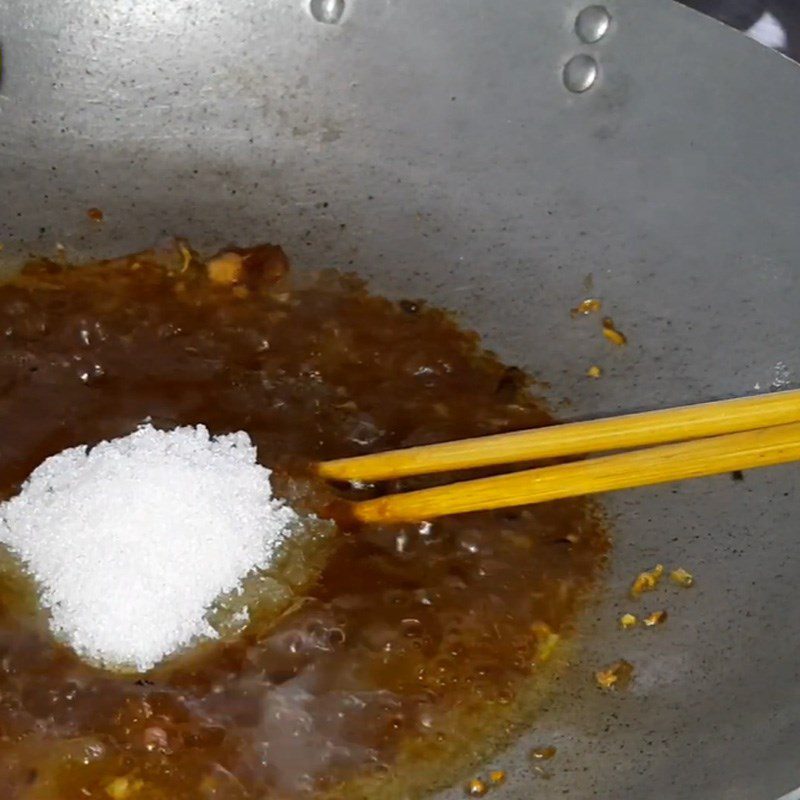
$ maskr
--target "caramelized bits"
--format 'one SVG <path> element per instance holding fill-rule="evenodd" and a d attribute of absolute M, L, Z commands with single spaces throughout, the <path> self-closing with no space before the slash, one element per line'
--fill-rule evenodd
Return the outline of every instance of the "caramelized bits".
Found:
<path fill-rule="evenodd" d="M 571 309 L 570 313 L 573 318 L 583 315 L 584 316 L 601 311 L 602 305 L 602 301 L 596 298 L 588 298 L 581 301 L 578 306 Z"/>
<path fill-rule="evenodd" d="M 694 579 L 692 574 L 682 568 L 679 568 L 671 572 L 670 577 L 671 581 L 676 584 L 685 588 L 691 587 L 694 583 Z"/>
<path fill-rule="evenodd" d="M 467 797 L 482 797 L 486 795 L 489 790 L 489 787 L 486 782 L 479 778 L 474 778 L 467 783 L 466 790 Z"/>
<path fill-rule="evenodd" d="M 620 618 L 620 626 L 624 629 L 630 629 L 636 626 L 638 622 L 637 617 L 630 613 L 624 613 Z"/>
<path fill-rule="evenodd" d="M 634 669 L 633 665 L 622 659 L 615 662 L 606 668 L 598 671 L 595 674 L 596 681 L 600 688 L 607 690 L 613 690 L 627 687 L 633 678 Z"/>
<path fill-rule="evenodd" d="M 653 627 L 664 623 L 668 616 L 667 612 L 663 610 L 653 612 L 645 617 L 643 620 L 644 625 L 648 627 Z"/>
<path fill-rule="evenodd" d="M 603 334 L 606 339 L 616 346 L 623 346 L 627 344 L 627 337 L 621 331 L 617 329 L 612 318 L 610 317 L 603 317 Z"/>
<path fill-rule="evenodd" d="M 663 575 L 664 569 L 663 565 L 658 564 L 651 570 L 642 572 L 637 577 L 632 584 L 630 592 L 632 597 L 636 598 L 643 593 L 654 590 L 660 581 Z"/>
<path fill-rule="evenodd" d="M 505 782 L 506 778 L 506 772 L 502 770 L 493 770 L 489 775 L 490 782 L 495 786 L 501 785 Z"/>
<path fill-rule="evenodd" d="M 231 285 L 240 281 L 242 276 L 243 268 L 243 259 L 239 254 L 228 252 L 219 255 L 211 259 L 206 266 L 208 276 L 212 283 L 220 285 Z"/>

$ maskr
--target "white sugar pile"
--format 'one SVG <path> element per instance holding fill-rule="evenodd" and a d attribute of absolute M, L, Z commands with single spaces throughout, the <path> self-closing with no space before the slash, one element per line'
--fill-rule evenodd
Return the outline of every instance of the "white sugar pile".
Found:
<path fill-rule="evenodd" d="M 50 610 L 52 631 L 89 660 L 111 666 L 147 670 L 169 654 L 200 637 L 216 635 L 205 616 L 218 595 L 236 590 L 247 573 L 270 562 L 297 515 L 271 495 L 270 471 L 257 463 L 255 447 L 244 432 L 212 438 L 204 426 L 179 428 L 165 432 L 146 425 L 131 435 L 94 446 L 70 448 L 46 460 L 32 473 L 19 495 L 0 506 L 0 540 L 21 558 L 40 586 L 43 604 Z"/>

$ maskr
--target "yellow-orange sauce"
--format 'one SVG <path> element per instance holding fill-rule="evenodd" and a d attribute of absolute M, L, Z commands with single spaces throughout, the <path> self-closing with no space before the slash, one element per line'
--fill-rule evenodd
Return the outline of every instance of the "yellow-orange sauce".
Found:
<path fill-rule="evenodd" d="M 608 542 L 590 504 L 578 500 L 447 518 L 423 525 L 392 525 L 305 539 L 275 568 L 246 630 L 172 659 L 145 675 L 123 675 L 92 668 L 51 636 L 28 583 L 6 555 L 0 562 L 0 796 L 6 800 L 119 798 L 179 800 L 281 798 L 307 794 L 409 796 L 447 780 L 492 745 L 553 645 L 572 626 L 580 600 L 595 578 Z M 360 280 L 332 272 L 291 277 L 281 250 L 265 247 L 239 253 L 244 263 L 230 281 L 210 280 L 205 266 L 184 248 L 71 269 L 40 261 L 0 289 L 0 498 L 11 496 L 37 464 L 62 448 L 128 434 L 146 418 L 161 427 L 204 423 L 215 433 L 246 430 L 258 447 L 260 460 L 276 470 L 276 491 L 305 510 L 322 510 L 337 492 L 305 476 L 309 461 L 548 424 L 552 418 L 530 395 L 523 375 L 479 348 L 477 335 L 459 329 L 445 313 L 418 302 L 394 302 L 369 294 Z M 338 487 L 347 497 L 362 498 L 448 480 L 440 476 L 365 487 Z"/>

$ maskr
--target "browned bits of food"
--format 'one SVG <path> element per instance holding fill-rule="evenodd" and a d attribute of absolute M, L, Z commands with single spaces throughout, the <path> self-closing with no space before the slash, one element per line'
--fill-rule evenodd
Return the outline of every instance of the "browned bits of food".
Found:
<path fill-rule="evenodd" d="M 608 539 L 590 503 L 577 499 L 506 511 L 493 511 L 419 524 L 366 527 L 356 535 L 336 537 L 335 550 L 309 536 L 297 541 L 294 556 L 276 569 L 251 608 L 251 622 L 243 633 L 178 656 L 136 680 L 88 666 L 52 639 L 34 611 L 30 588 L 0 561 L 0 796 L 80 798 L 84 787 L 95 798 L 138 800 L 217 797 L 224 800 L 326 794 L 352 783 L 372 782 L 368 796 L 382 798 L 383 774 L 401 783 L 403 796 L 418 796 L 435 782 L 458 780 L 476 753 L 487 757 L 535 686 L 535 674 L 573 621 L 604 560 Z M 74 270 L 50 262 L 31 264 L 16 278 L 0 286 L 0 496 L 9 497 L 37 464 L 60 449 L 128 434 L 149 416 L 160 427 L 205 423 L 214 434 L 246 429 L 273 475 L 273 490 L 301 510 L 321 512 L 334 499 L 331 488 L 306 477 L 303 467 L 313 461 L 552 423 L 517 372 L 511 372 L 441 311 L 418 303 L 412 312 L 367 291 L 362 280 L 330 271 L 292 275 L 280 247 L 229 248 L 218 272 L 176 245 Z M 397 491 L 437 484 L 441 476 L 397 481 Z M 576 535 L 569 547 L 553 547 L 553 531 Z M 379 487 L 348 489 L 360 497 L 377 496 Z M 48 776 L 32 787 L 27 781 L 32 773 Z M 283 757 L 263 759 L 266 747 Z"/>
<path fill-rule="evenodd" d="M 688 588 L 694 585 L 694 579 L 693 575 L 683 568 L 679 568 L 671 572 L 670 577 L 672 582 L 682 587 Z"/>
<path fill-rule="evenodd" d="M 593 379 L 599 379 L 602 375 L 602 370 L 600 366 L 596 365 L 592 365 L 587 371 L 587 376 Z"/>
<path fill-rule="evenodd" d="M 616 346 L 623 346 L 627 344 L 627 337 L 621 331 L 617 329 L 613 320 L 611 317 L 604 317 L 602 322 L 603 328 L 603 335 L 607 340 Z"/>
<path fill-rule="evenodd" d="M 484 797 L 488 792 L 490 787 L 485 781 L 479 778 L 473 778 L 466 784 L 465 791 L 466 795 L 470 797 Z"/>
<path fill-rule="evenodd" d="M 663 575 L 664 569 L 663 565 L 657 564 L 653 569 L 640 573 L 634 581 L 630 589 L 631 596 L 635 598 L 646 592 L 653 591 L 659 583 Z"/>
<path fill-rule="evenodd" d="M 599 687 L 606 690 L 621 689 L 625 688 L 632 681 L 634 670 L 633 665 L 624 660 L 619 660 L 606 668 L 598 671 L 595 674 L 596 681 Z"/>
<path fill-rule="evenodd" d="M 489 773 L 489 779 L 492 785 L 496 786 L 504 784 L 507 776 L 505 770 L 495 770 Z"/>
<path fill-rule="evenodd" d="M 209 278 L 212 283 L 220 285 L 231 285 L 240 281 L 243 274 L 243 257 L 236 253 L 228 252 L 215 257 L 208 262 L 206 267 Z"/>
<path fill-rule="evenodd" d="M 599 312 L 602 307 L 602 300 L 595 298 L 587 298 L 580 302 L 578 306 L 572 308 L 570 313 L 573 318 L 583 315 Z"/>
<path fill-rule="evenodd" d="M 651 613 L 643 618 L 644 625 L 648 627 L 652 627 L 663 624 L 667 620 L 668 614 L 665 610 L 660 610 Z"/>
<path fill-rule="evenodd" d="M 538 747 L 531 751 L 531 758 L 537 761 L 547 761 L 553 759 L 557 752 L 556 746 L 549 745 L 548 746 Z"/>
<path fill-rule="evenodd" d="M 88 218 L 94 222 L 102 222 L 104 219 L 104 214 L 102 210 L 93 206 L 86 211 Z"/>
<path fill-rule="evenodd" d="M 630 629 L 636 626 L 638 621 L 636 616 L 630 613 L 624 613 L 620 618 L 620 627 L 624 629 Z"/>

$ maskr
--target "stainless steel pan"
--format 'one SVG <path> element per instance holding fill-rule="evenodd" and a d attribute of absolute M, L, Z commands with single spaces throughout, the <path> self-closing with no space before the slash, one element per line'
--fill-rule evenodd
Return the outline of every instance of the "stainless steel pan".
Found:
<path fill-rule="evenodd" d="M 71 256 L 108 255 L 149 245 L 162 234 L 182 233 L 199 244 L 280 240 L 300 265 L 353 266 L 387 292 L 426 296 L 461 313 L 505 357 L 552 381 L 554 398 L 571 397 L 573 417 L 726 396 L 794 381 L 800 369 L 800 74 L 795 64 L 668 0 L 609 1 L 610 29 L 596 42 L 580 41 L 574 23 L 583 6 L 570 0 L 461 0 L 451 3 L 405 0 L 193 0 L 4 0 L 0 5 L 4 72 L 0 95 L 0 238 L 10 259 L 64 245 Z M 722 478 L 610 497 L 617 539 L 607 589 L 584 621 L 579 657 L 531 733 L 498 760 L 510 773 L 505 798 L 776 798 L 800 784 L 800 534 L 797 467 L 748 474 L 742 483 Z M 693 570 L 697 589 L 669 597 L 670 623 L 651 638 L 614 632 L 631 575 L 657 560 Z M 568 316 L 589 274 L 631 346 L 611 354 L 597 335 Z M 621 656 L 636 664 L 639 679 L 624 697 L 603 696 L 592 687 L 591 668 Z M 551 781 L 533 778 L 524 755 L 534 742 L 560 747 Z M 594 383 L 583 378 L 586 366 L 602 359 L 607 375 Z M 567 80 L 580 94 L 565 88 L 563 67 L 575 55 L 584 56 Z M 88 206 L 102 207 L 107 222 L 99 227 L 85 217 Z M 583 35 L 592 40 L 604 26 L 589 20 Z"/>

